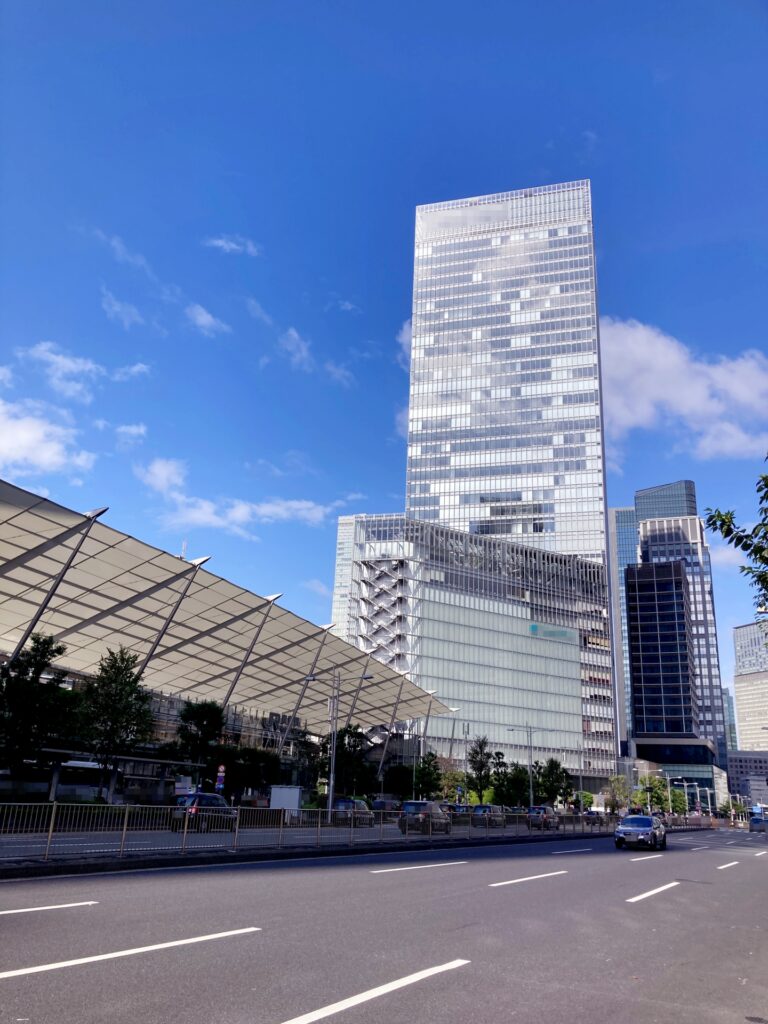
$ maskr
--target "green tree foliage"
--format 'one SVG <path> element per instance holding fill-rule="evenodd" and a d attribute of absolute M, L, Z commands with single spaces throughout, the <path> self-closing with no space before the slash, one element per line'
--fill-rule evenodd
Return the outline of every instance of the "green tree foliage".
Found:
<path fill-rule="evenodd" d="M 221 705 L 215 701 L 192 702 L 188 701 L 180 711 L 177 735 L 180 747 L 193 761 L 205 761 L 212 746 L 220 741 L 224 726 L 224 711 Z"/>
<path fill-rule="evenodd" d="M 63 687 L 64 673 L 50 670 L 51 663 L 65 653 L 66 647 L 49 636 L 33 634 L 28 645 L 12 665 L 5 664 L 0 669 L 0 746 L 5 763 L 14 770 L 25 760 L 40 760 L 45 747 L 66 747 L 72 743 L 77 734 L 79 725 L 78 710 L 81 695 Z"/>
<path fill-rule="evenodd" d="M 670 811 L 668 791 L 665 780 L 656 775 L 649 775 L 638 778 L 639 790 L 634 790 L 633 799 L 638 805 L 645 808 L 649 803 L 653 810 Z M 650 788 L 651 794 L 645 791 Z"/>
<path fill-rule="evenodd" d="M 455 769 L 443 768 L 442 772 L 441 795 L 446 801 L 462 803 L 465 794 L 459 794 L 458 789 L 464 787 L 464 773 Z"/>
<path fill-rule="evenodd" d="M 437 755 L 429 751 L 420 761 L 416 768 L 416 793 L 429 800 L 441 791 L 442 783 L 442 770 Z"/>
<path fill-rule="evenodd" d="M 629 785 L 624 775 L 616 775 L 610 777 L 608 785 L 604 791 L 606 805 L 611 813 L 615 814 L 619 810 L 628 806 L 629 802 Z"/>
<path fill-rule="evenodd" d="M 529 779 L 527 769 L 514 762 L 507 766 L 502 752 L 498 751 L 493 756 L 491 783 L 493 788 L 493 803 L 509 806 L 527 806 L 529 793 Z"/>
<path fill-rule="evenodd" d="M 671 805 L 672 813 L 682 815 L 686 814 L 688 810 L 688 805 L 684 790 L 674 787 L 671 792 Z"/>
<path fill-rule="evenodd" d="M 223 795 L 228 798 L 233 796 L 236 801 L 240 800 L 245 789 L 252 789 L 264 795 L 268 794 L 270 786 L 284 781 L 280 758 L 275 751 L 229 745 L 217 745 L 209 750 L 202 786 L 207 791 L 212 791 L 215 786 L 218 765 L 225 765 L 225 777 Z"/>
<path fill-rule="evenodd" d="M 391 794 L 397 799 L 402 800 L 409 799 L 413 792 L 413 766 L 404 764 L 390 764 L 385 770 L 383 778 L 383 790 Z"/>
<path fill-rule="evenodd" d="M 467 787 L 478 796 L 479 801 L 483 802 L 485 792 L 491 785 L 493 757 L 489 747 L 489 742 L 487 736 L 477 736 L 467 751 Z"/>
<path fill-rule="evenodd" d="M 116 770 L 118 755 L 130 753 L 133 748 L 151 738 L 153 725 L 149 693 L 142 689 L 136 669 L 138 657 L 121 646 L 117 651 L 109 650 L 100 661 L 97 675 L 86 683 L 83 692 L 82 703 L 84 735 L 97 761 L 106 769 Z"/>
<path fill-rule="evenodd" d="M 367 761 L 366 755 L 371 743 L 358 725 L 340 728 L 337 735 L 335 770 L 335 793 L 339 796 L 374 792 L 376 788 L 376 766 Z M 322 739 L 320 754 L 317 763 L 319 775 L 327 779 L 330 771 L 330 758 L 331 734 Z"/>
<path fill-rule="evenodd" d="M 573 803 L 577 808 L 581 807 L 585 811 L 590 809 L 593 806 L 594 800 L 593 794 L 587 791 L 578 791 L 573 793 Z"/>
<path fill-rule="evenodd" d="M 740 567 L 741 573 L 748 578 L 756 593 L 756 604 L 760 607 L 768 607 L 768 474 L 760 474 L 756 486 L 758 508 L 757 523 L 750 529 L 739 526 L 735 521 L 735 512 L 706 508 L 706 524 L 709 529 L 723 537 L 727 543 L 743 552 L 750 564 Z"/>
<path fill-rule="evenodd" d="M 548 804 L 554 804 L 558 798 L 566 801 L 570 798 L 572 791 L 572 782 L 570 776 L 561 763 L 556 758 L 549 758 L 543 765 L 539 762 L 534 762 L 534 792 L 536 800 Z"/>

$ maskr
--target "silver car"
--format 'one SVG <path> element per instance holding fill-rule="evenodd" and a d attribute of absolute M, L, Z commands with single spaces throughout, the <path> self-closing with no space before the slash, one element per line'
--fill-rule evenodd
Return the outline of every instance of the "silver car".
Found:
<path fill-rule="evenodd" d="M 666 848 L 667 843 L 665 827 L 658 818 L 645 815 L 629 815 L 624 818 L 615 829 L 614 838 L 616 848 L 620 849 L 630 845 L 647 847 L 653 850 Z"/>

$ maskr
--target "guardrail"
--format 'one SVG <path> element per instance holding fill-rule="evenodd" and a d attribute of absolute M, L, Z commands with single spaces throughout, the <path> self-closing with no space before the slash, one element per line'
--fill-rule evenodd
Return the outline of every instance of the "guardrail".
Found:
<path fill-rule="evenodd" d="M 58 803 L 0 804 L 0 860 L 47 860 L 51 857 L 78 858 L 166 853 L 175 854 L 214 850 L 301 849 L 380 846 L 397 842 L 429 843 L 435 839 L 482 841 L 498 838 L 527 838 L 534 835 L 607 835 L 613 831 L 617 818 L 610 816 L 557 815 L 557 826 L 532 827 L 527 814 L 482 815 L 461 813 L 448 815 L 445 819 L 416 819 L 391 812 L 304 810 L 247 808 L 201 808 L 193 814 L 186 807 L 146 805 L 89 805 Z M 671 819 L 668 829 L 712 827 L 717 823 L 707 818 L 685 819 Z"/>

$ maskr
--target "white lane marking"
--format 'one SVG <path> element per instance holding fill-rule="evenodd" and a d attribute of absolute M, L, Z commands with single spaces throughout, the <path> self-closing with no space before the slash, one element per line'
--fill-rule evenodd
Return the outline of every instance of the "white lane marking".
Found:
<path fill-rule="evenodd" d="M 755 854 L 756 857 L 764 856 L 765 855 L 767 851 L 762 851 Z"/>
<path fill-rule="evenodd" d="M 0 972 L 0 979 L 4 979 L 43 972 L 85 964 L 118 958 L 175 947 L 182 946 L 239 935 L 261 931 L 261 928 L 251 927 L 245 928 L 156 944 L 85 957 L 71 960 Z"/>
<path fill-rule="evenodd" d="M 681 884 L 678 882 L 672 882 L 665 885 L 634 897 L 627 899 L 626 902 L 633 903 L 640 901 Z"/>
<path fill-rule="evenodd" d="M 690 852 L 694 852 L 706 849 L 710 849 L 709 848 L 708 846 L 700 846 L 698 847 L 690 848 Z"/>
<path fill-rule="evenodd" d="M 507 881 L 495 883 L 490 883 L 488 887 L 499 887 L 549 877 L 565 874 L 569 872 L 562 870 L 533 876 L 528 876 Z"/>
<path fill-rule="evenodd" d="M 738 841 L 734 840 L 731 840 L 733 841 L 728 841 L 724 844 L 727 845 L 733 845 Z"/>
<path fill-rule="evenodd" d="M 80 902 L 57 905 L 53 905 L 0 911 L 0 915 L 7 915 L 69 908 L 98 905 L 98 901 L 88 901 L 84 902 Z"/>
<path fill-rule="evenodd" d="M 646 855 L 638 857 L 632 858 L 631 859 L 633 862 L 659 858 L 663 856 L 663 854 L 649 854 L 651 855 Z"/>
<path fill-rule="evenodd" d="M 467 864 L 467 861 L 457 861 L 455 862 L 445 862 L 433 864 L 420 865 L 392 868 L 370 870 L 369 873 L 375 874 L 427 869 L 430 868 L 439 868 L 447 866 L 451 866 Z"/>
<path fill-rule="evenodd" d="M 558 855 L 571 854 L 585 852 L 591 852 L 593 848 L 581 848 L 577 849 L 558 851 L 550 851 L 551 855 Z"/>
<path fill-rule="evenodd" d="M 730 867 L 735 866 L 740 862 L 736 861 L 733 861 L 735 862 L 729 862 L 725 864 L 721 865 L 720 864 L 717 868 L 718 870 L 722 870 Z"/>
<path fill-rule="evenodd" d="M 470 963 L 470 960 L 458 959 L 441 965 L 426 969 L 366 991 L 359 994 L 283 1022 L 283 1024 L 309 1024 L 404 987 L 418 982 L 434 975 L 454 969 Z"/>

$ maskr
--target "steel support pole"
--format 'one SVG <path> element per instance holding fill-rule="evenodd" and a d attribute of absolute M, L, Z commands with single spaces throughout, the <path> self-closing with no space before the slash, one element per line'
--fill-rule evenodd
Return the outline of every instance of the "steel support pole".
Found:
<path fill-rule="evenodd" d="M 15 662 L 35 628 L 47 609 L 59 586 L 69 570 L 78 554 L 94 523 L 109 508 L 105 507 L 88 513 L 85 521 L 81 526 L 80 536 L 65 563 L 57 574 L 44 599 L 30 621 L 6 664 L 10 666 Z"/>
<path fill-rule="evenodd" d="M 405 677 L 403 676 L 399 687 L 397 696 L 394 704 L 389 726 L 382 753 L 378 773 L 378 779 L 380 782 L 383 778 L 384 767 L 390 736 L 396 720 L 396 717 L 402 693 Z"/>
<path fill-rule="evenodd" d="M 365 680 L 370 660 L 370 655 L 368 655 L 362 670 L 360 678 L 351 703 L 346 722 L 346 728 L 350 727 L 352 719 L 356 706 L 363 682 Z"/>
<path fill-rule="evenodd" d="M 206 556 L 191 563 L 191 571 L 177 599 L 156 636 L 148 652 L 136 673 L 138 679 L 145 671 L 150 661 L 155 654 L 159 645 L 164 637 L 189 589 L 196 576 L 198 570 L 208 561 L 210 556 Z"/>
<path fill-rule="evenodd" d="M 293 726 L 310 681 L 311 681 L 328 635 L 327 630 L 321 638 L 318 648 L 313 658 L 309 672 L 305 675 L 299 695 L 287 725 L 284 733 L 281 738 L 277 751 L 277 755 L 280 756 Z"/>
<path fill-rule="evenodd" d="M 341 678 L 339 670 L 334 670 L 332 694 L 329 705 L 329 716 L 331 724 L 331 739 L 327 803 L 327 818 L 329 825 L 332 820 L 334 795 L 338 723 L 338 694 L 340 690 Z"/>
<path fill-rule="evenodd" d="M 239 680 L 249 661 L 256 643 L 277 599 L 282 595 L 277 594 L 268 599 L 268 606 L 258 626 L 255 631 L 250 643 L 229 687 L 221 706 L 225 708 L 230 700 Z"/>
<path fill-rule="evenodd" d="M 529 807 L 534 806 L 533 783 L 533 778 L 532 769 L 533 759 L 532 755 L 533 751 L 532 742 L 532 735 L 533 731 L 531 725 L 526 725 L 527 736 L 528 740 L 528 762 L 529 784 Z"/>

